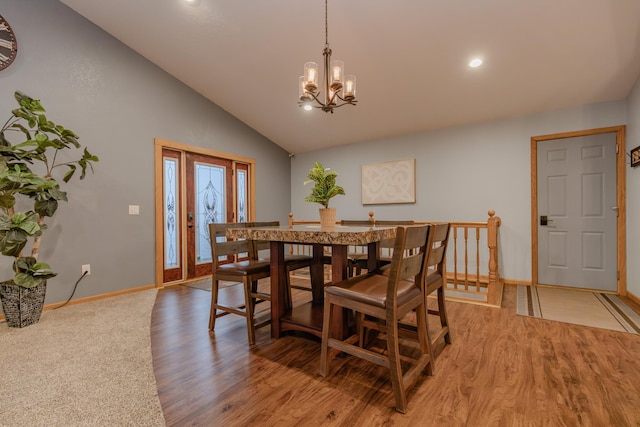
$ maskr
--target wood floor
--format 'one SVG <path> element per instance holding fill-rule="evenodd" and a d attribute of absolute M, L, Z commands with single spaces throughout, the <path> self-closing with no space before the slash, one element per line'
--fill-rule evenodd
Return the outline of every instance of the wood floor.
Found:
<path fill-rule="evenodd" d="M 229 315 L 219 319 L 214 334 L 207 331 L 210 291 L 178 285 L 159 291 L 152 317 L 151 337 L 154 367 L 160 400 L 169 426 L 503 426 L 640 426 L 640 336 L 519 316 L 515 314 L 516 288 L 505 287 L 504 307 L 499 309 L 470 304 L 447 302 L 454 344 L 443 348 L 436 361 L 434 376 L 423 376 L 409 394 L 409 410 L 404 416 L 393 409 L 393 396 L 385 369 L 348 356 L 336 359 L 327 378 L 318 376 L 320 349 L 319 341 L 305 336 L 289 336 L 276 340 L 270 338 L 269 327 L 258 329 L 255 348 L 248 347 L 244 318 Z M 295 299 L 307 297 L 301 291 Z M 437 329 L 435 316 L 430 324 Z"/>

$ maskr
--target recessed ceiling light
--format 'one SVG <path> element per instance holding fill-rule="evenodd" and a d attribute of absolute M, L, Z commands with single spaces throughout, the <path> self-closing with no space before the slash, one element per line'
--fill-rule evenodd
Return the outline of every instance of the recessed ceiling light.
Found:
<path fill-rule="evenodd" d="M 482 63 L 483 61 L 480 59 L 478 58 L 474 58 L 469 64 L 470 67 L 474 68 L 479 67 Z"/>

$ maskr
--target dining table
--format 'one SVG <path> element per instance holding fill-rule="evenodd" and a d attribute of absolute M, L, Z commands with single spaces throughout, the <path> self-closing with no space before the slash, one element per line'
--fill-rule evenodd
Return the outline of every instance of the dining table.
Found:
<path fill-rule="evenodd" d="M 269 241 L 270 263 L 271 317 L 271 336 L 278 339 L 284 331 L 294 330 L 306 332 L 321 338 L 323 311 L 324 287 L 329 284 L 338 282 L 348 277 L 348 247 L 353 246 L 366 246 L 368 257 L 367 267 L 370 272 L 379 266 L 379 245 L 381 241 L 395 238 L 396 227 L 386 226 L 340 226 L 322 227 L 318 224 L 305 224 L 274 227 L 257 227 L 231 228 L 227 230 L 226 237 L 234 239 L 246 239 L 260 241 Z M 312 295 L 311 301 L 294 307 L 288 296 L 289 274 L 285 266 L 286 245 L 311 245 L 313 259 L 310 269 L 310 276 Z M 348 315 L 341 309 L 337 308 L 333 315 L 335 320 L 331 336 L 344 339 L 348 332 Z M 324 265 L 329 253 L 331 261 L 331 280 L 326 284 L 324 277 Z"/>

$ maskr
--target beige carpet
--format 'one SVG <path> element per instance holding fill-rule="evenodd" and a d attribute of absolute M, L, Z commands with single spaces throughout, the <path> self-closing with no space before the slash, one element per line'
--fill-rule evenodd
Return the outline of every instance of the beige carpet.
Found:
<path fill-rule="evenodd" d="M 158 397 L 152 362 L 150 339 L 150 320 L 157 290 L 153 289 L 60 308 L 44 312 L 39 323 L 23 328 L 8 328 L 5 323 L 0 323 L 0 357 L 2 369 L 0 373 L 0 426 L 164 426 L 165 422 Z"/>
<path fill-rule="evenodd" d="M 559 288 L 519 285 L 517 295 L 517 314 L 574 324 L 637 334 L 640 333 L 640 316 L 615 295 L 595 292 L 590 292 Z"/>

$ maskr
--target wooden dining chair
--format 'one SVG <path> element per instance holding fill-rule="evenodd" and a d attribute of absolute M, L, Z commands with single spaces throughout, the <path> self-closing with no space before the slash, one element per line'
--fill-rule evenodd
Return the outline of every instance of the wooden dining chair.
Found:
<path fill-rule="evenodd" d="M 374 220 L 373 216 L 373 212 L 369 212 L 370 217 L 368 221 L 348 220 L 343 220 L 341 223 L 345 225 L 363 226 L 364 225 L 383 227 L 406 225 L 414 225 L 416 221 L 410 220 Z M 363 270 L 367 270 L 368 260 L 368 255 L 364 247 L 364 251 L 360 250 L 349 253 L 348 258 L 351 276 L 361 274 Z M 379 253 L 378 257 L 380 265 L 390 264 L 391 260 L 394 243 L 394 239 L 384 239 L 379 244 Z"/>
<path fill-rule="evenodd" d="M 394 239 L 389 239 L 385 240 L 382 240 L 379 245 L 380 249 L 379 258 L 381 265 L 390 264 L 391 262 L 394 243 Z M 404 226 L 416 224 L 414 220 L 375 220 L 375 226 L 381 227 L 386 226 L 399 226 L 404 225 Z"/>
<path fill-rule="evenodd" d="M 313 257 L 311 254 L 299 253 L 285 253 L 285 264 L 287 271 L 287 289 L 288 301 L 286 302 L 287 306 L 291 306 L 292 300 L 291 289 L 294 288 L 307 291 L 313 291 L 310 287 L 291 284 L 290 273 L 297 270 L 310 267 L 313 261 Z M 253 241 L 254 247 L 258 252 L 258 259 L 271 261 L 269 255 L 260 252 L 269 250 L 270 245 L 270 241 Z M 252 222 L 247 225 L 251 227 L 280 227 L 280 221 L 264 221 L 262 222 Z"/>
<path fill-rule="evenodd" d="M 427 307 L 427 314 L 439 316 L 441 328 L 436 336 L 431 336 L 430 330 L 424 331 L 429 338 L 431 350 L 435 350 L 439 341 L 444 337 L 444 345 L 451 344 L 451 337 L 449 323 L 446 311 L 445 298 L 446 279 L 445 260 L 449 237 L 450 223 L 433 223 L 431 247 L 427 261 L 427 270 L 425 278 L 425 307 Z M 360 340 L 359 346 L 365 345 L 368 335 L 371 330 L 381 331 L 379 320 L 370 318 L 359 313 L 357 319 Z M 411 334 L 416 338 L 418 327 L 414 322 L 409 322 L 405 319 L 400 323 L 403 334 Z M 427 296 L 437 291 L 436 308 L 428 308 Z M 435 371 L 436 351 L 431 351 L 431 371 Z M 383 266 L 381 270 L 388 275 L 388 266 Z"/>
<path fill-rule="evenodd" d="M 425 276 L 427 269 L 426 264 L 431 246 L 432 225 L 422 225 L 418 226 L 399 226 L 394 241 L 393 259 L 387 272 L 383 273 L 379 270 L 350 278 L 325 288 L 324 317 L 323 321 L 320 368 L 320 376 L 327 376 L 331 359 L 330 349 L 349 354 L 383 366 L 390 370 L 390 377 L 397 411 L 405 413 L 407 409 L 407 391 L 418 379 L 423 370 L 431 374 L 431 351 L 426 320 L 427 312 L 424 290 Z M 357 346 L 360 337 L 356 334 L 344 340 L 331 337 L 334 306 L 350 309 L 380 320 L 380 325 L 386 336 L 386 345 L 383 350 Z M 406 338 L 401 336 L 399 322 L 404 316 L 414 310 L 416 311 L 417 325 L 417 341 L 411 334 Z M 401 357 L 403 362 L 411 362 L 410 368 L 404 372 L 401 363 Z M 404 354 L 400 354 L 400 340 L 402 340 L 402 347 Z"/>
<path fill-rule="evenodd" d="M 361 274 L 363 269 L 367 268 L 368 255 L 366 246 L 349 246 L 347 255 L 348 269 L 348 274 L 350 277 Z M 371 215 L 369 220 L 341 220 L 339 225 L 346 226 L 365 226 L 374 227 L 374 221 Z"/>
<path fill-rule="evenodd" d="M 445 300 L 446 276 L 446 265 L 445 261 L 449 238 L 450 223 L 434 223 L 432 245 L 427 264 L 428 269 L 425 281 L 425 297 L 435 292 L 437 293 L 437 309 L 428 309 L 428 314 L 439 316 L 442 329 L 439 332 L 431 341 L 432 348 L 443 337 L 445 344 L 452 344 L 449 323 L 446 311 Z"/>
<path fill-rule="evenodd" d="M 213 223 L 208 225 L 212 254 L 212 293 L 209 329 L 214 331 L 216 318 L 232 313 L 246 318 L 249 345 L 255 345 L 255 329 L 269 324 L 269 320 L 257 323 L 254 316 L 255 304 L 260 301 L 271 301 L 271 295 L 258 290 L 258 280 L 270 276 L 270 265 L 269 260 L 261 260 L 257 257 L 258 252 L 250 240 L 227 240 L 226 235 L 226 229 L 245 227 L 248 223 Z M 243 284 L 244 303 L 239 305 L 221 304 L 219 300 L 219 281 L 230 281 Z"/>
<path fill-rule="evenodd" d="M 324 247 L 323 252 L 322 260 L 325 267 L 324 272 L 324 281 L 330 281 L 331 277 L 331 271 L 330 267 L 332 262 L 330 247 Z M 291 244 L 289 247 L 289 254 L 312 255 L 313 252 L 312 245 L 306 244 Z M 301 225 L 320 226 L 320 220 L 306 220 L 294 219 L 294 214 L 289 212 L 288 227 L 293 227 L 297 225 Z M 310 290 L 309 288 L 304 287 L 300 287 L 301 289 Z"/>

